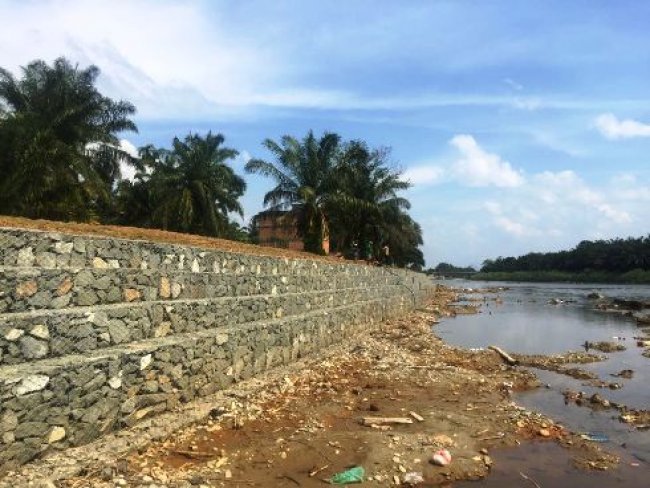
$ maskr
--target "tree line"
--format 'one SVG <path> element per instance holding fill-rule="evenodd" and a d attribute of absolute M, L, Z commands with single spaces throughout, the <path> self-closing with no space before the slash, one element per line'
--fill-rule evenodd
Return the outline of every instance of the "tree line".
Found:
<path fill-rule="evenodd" d="M 587 240 L 582 241 L 573 249 L 558 252 L 540 253 L 530 253 L 517 257 L 501 257 L 491 260 L 484 261 L 481 269 L 482 273 L 505 272 L 516 272 L 555 271 L 573 273 L 592 272 L 625 273 L 637 270 L 650 271 L 650 235 L 643 237 L 633 237 L 591 241 Z"/>
<path fill-rule="evenodd" d="M 136 158 L 120 147 L 119 135 L 138 130 L 133 118 L 137 108 L 127 101 L 116 101 L 101 94 L 95 85 L 100 72 L 96 66 L 81 68 L 60 57 L 51 64 L 36 60 L 23 68 L 19 79 L 0 67 L 0 214 L 25 217 L 136 226 L 248 241 L 256 239 L 251 227 L 242 227 L 230 216 L 244 213 L 240 201 L 247 183 L 230 165 L 239 152 L 226 146 L 224 136 L 218 133 L 194 134 L 173 138 L 170 149 L 147 145 L 139 148 Z M 421 227 L 407 214 L 411 203 L 399 194 L 410 186 L 391 162 L 389 150 L 371 148 L 363 141 L 345 141 L 334 132 L 318 137 L 310 131 L 302 138 L 285 135 L 280 141 L 266 140 L 262 143 L 274 158 L 270 161 L 251 159 L 245 166 L 246 171 L 271 178 L 276 186 L 263 197 L 265 206 L 273 210 L 291 211 L 297 217 L 298 231 L 307 252 L 322 253 L 323 235 L 329 235 L 332 251 L 350 256 L 353 248 L 362 246 L 377 257 L 387 248 L 394 265 L 420 268 L 424 265 Z M 124 164 L 135 168 L 135 178 L 124 179 L 121 168 Z"/>

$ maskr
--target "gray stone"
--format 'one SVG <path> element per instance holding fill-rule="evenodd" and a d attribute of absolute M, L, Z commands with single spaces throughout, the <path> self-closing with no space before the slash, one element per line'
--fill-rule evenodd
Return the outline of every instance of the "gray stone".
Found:
<path fill-rule="evenodd" d="M 97 295 L 93 291 L 89 290 L 80 290 L 77 295 L 77 304 L 80 306 L 91 306 L 97 304 L 98 299 Z"/>
<path fill-rule="evenodd" d="M 17 266 L 28 267 L 33 265 L 34 261 L 34 256 L 33 251 L 31 247 L 27 247 L 19 250 L 17 258 Z"/>
<path fill-rule="evenodd" d="M 13 433 L 18 440 L 30 437 L 41 437 L 45 435 L 49 429 L 49 425 L 44 422 L 23 422 L 18 425 Z"/>
<path fill-rule="evenodd" d="M 40 341 L 33 337 L 29 336 L 26 336 L 20 339 L 20 345 L 23 356 L 28 359 L 38 359 L 47 356 L 49 349 L 47 342 Z"/>
<path fill-rule="evenodd" d="M 18 424 L 18 416 L 12 411 L 9 410 L 4 412 L 0 418 L 0 431 L 5 432 L 14 430 Z"/>
<path fill-rule="evenodd" d="M 111 320 L 108 326 L 108 330 L 111 339 L 113 343 L 117 344 L 128 341 L 130 337 L 129 330 L 122 321 L 116 320 Z"/>

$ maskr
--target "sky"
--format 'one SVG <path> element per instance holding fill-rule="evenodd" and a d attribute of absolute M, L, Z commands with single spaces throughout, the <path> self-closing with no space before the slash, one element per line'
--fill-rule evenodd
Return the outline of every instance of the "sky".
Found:
<path fill-rule="evenodd" d="M 271 158 L 260 143 L 266 138 L 277 139 L 286 134 L 302 137 L 310 130 L 338 132 L 345 140 L 364 139 L 373 147 L 392 147 L 392 162 L 413 185 L 404 195 L 412 201 L 411 215 L 423 226 L 425 259 L 430 267 L 441 261 L 462 265 L 480 265 L 483 259 L 571 248 L 581 240 L 648 235 L 650 224 L 650 2 L 593 0 L 464 1 L 300 0 L 247 1 L 95 0 L 0 0 L 0 66 L 16 73 L 34 58 L 50 61 L 62 55 L 82 66 L 95 63 L 102 71 L 97 85 L 104 94 L 136 104 L 138 133 L 123 134 L 125 147 L 168 146 L 174 136 L 211 131 L 224 133 L 227 145 L 241 151 L 232 165 L 240 174 L 249 157 Z M 243 199 L 246 220 L 262 209 L 262 197 L 273 183 L 256 175 L 246 175 L 248 189 Z"/>

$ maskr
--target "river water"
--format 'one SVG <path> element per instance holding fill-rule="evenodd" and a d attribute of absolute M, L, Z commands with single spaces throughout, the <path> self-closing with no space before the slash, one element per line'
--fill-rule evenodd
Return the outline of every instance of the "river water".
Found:
<path fill-rule="evenodd" d="M 623 385 L 618 391 L 584 386 L 583 381 L 552 372 L 534 369 L 536 375 L 546 387 L 517 395 L 515 399 L 520 405 L 545 414 L 576 432 L 598 432 L 606 435 L 610 440 L 603 446 L 622 457 L 621 469 L 615 474 L 601 475 L 579 472 L 566 463 L 566 453 L 559 447 L 531 445 L 519 449 L 493 453 L 496 461 L 507 468 L 495 472 L 495 476 L 480 482 L 453 486 L 524 486 L 528 483 L 517 474 L 522 469 L 528 469 L 531 458 L 540 470 L 536 481 L 543 486 L 547 483 L 556 486 L 591 486 L 650 487 L 650 431 L 637 431 L 618 421 L 616 411 L 595 412 L 588 408 L 565 404 L 562 392 L 567 389 L 599 394 L 606 398 L 635 408 L 650 409 L 650 359 L 643 356 L 633 337 L 641 334 L 634 320 L 615 314 L 604 313 L 593 309 L 593 302 L 586 298 L 589 293 L 597 291 L 608 297 L 650 300 L 650 286 L 620 285 L 531 284 L 450 280 L 441 283 L 450 286 L 475 289 L 500 286 L 510 288 L 498 294 L 503 303 L 495 303 L 493 293 L 485 296 L 489 299 L 481 304 L 481 313 L 442 320 L 435 332 L 448 343 L 467 348 L 482 348 L 495 344 L 510 352 L 533 354 L 552 354 L 581 349 L 585 341 L 615 341 L 627 347 L 625 351 L 605 354 L 606 361 L 578 366 L 595 372 L 605 381 L 614 381 Z M 624 369 L 632 369 L 635 375 L 630 379 L 616 378 L 611 375 Z M 554 297 L 567 302 L 560 305 L 548 304 Z"/>

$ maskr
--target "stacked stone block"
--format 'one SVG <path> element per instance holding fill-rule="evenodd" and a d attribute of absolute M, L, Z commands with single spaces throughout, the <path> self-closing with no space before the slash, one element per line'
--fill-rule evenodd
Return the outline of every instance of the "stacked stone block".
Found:
<path fill-rule="evenodd" d="M 289 362 L 340 341 L 378 322 L 415 308 L 432 289 L 425 276 L 405 271 L 300 259 L 283 259 L 148 242 L 0 228 L 0 471 L 30 460 L 49 449 L 83 445 L 106 433 L 224 388 L 232 383 Z"/>

